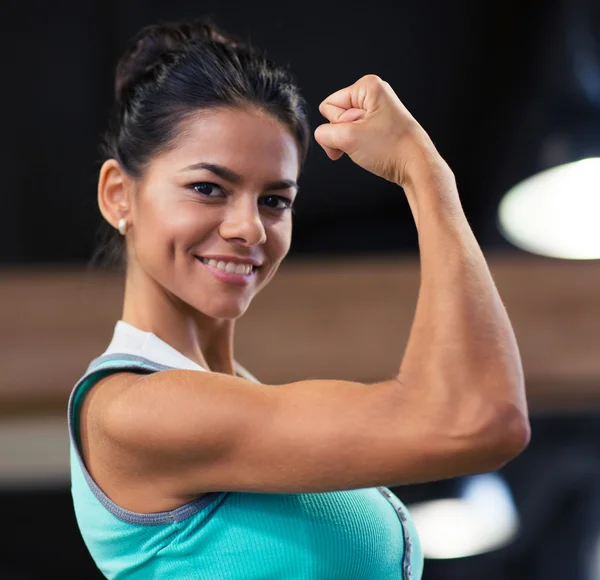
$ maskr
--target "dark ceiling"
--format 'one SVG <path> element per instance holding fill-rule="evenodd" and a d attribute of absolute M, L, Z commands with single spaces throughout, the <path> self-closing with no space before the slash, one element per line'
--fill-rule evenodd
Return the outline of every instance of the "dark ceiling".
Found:
<path fill-rule="evenodd" d="M 310 105 L 312 128 L 323 122 L 316 107 L 324 97 L 370 72 L 385 78 L 430 135 L 455 172 L 467 216 L 484 250 L 511 248 L 499 235 L 495 220 L 496 207 L 503 191 L 541 165 L 537 142 L 553 113 L 554 102 L 570 83 L 564 29 L 568 4 L 554 0 L 506 0 L 466 1 L 426 0 L 419 2 L 254 2 L 113 0 L 51 3 L 39 1 L 4 4 L 2 22 L 3 89 L 1 93 L 3 117 L 0 249 L 0 264 L 85 263 L 92 254 L 100 216 L 96 207 L 97 145 L 111 104 L 113 66 L 127 38 L 143 25 L 157 21 L 210 13 L 220 25 L 261 45 L 273 60 L 289 66 Z M 416 252 L 416 231 L 402 190 L 358 168 L 346 156 L 334 164 L 314 142 L 300 183 L 291 258 L 307 255 Z"/>

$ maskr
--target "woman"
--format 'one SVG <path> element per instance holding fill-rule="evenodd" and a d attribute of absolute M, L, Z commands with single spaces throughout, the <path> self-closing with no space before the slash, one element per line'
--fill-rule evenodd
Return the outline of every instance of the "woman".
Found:
<path fill-rule="evenodd" d="M 255 295 L 270 281 L 291 245 L 291 210 L 310 135 L 303 102 L 288 73 L 207 22 L 194 22 L 145 27 L 131 42 L 117 66 L 116 107 L 105 142 L 106 158 L 99 175 L 98 201 L 101 214 L 125 242 L 126 281 L 123 312 L 107 350 L 92 363 L 73 391 L 69 404 L 73 501 L 80 531 L 98 567 L 107 578 L 280 579 L 420 579 L 423 565 L 416 531 L 403 505 L 386 487 L 497 469 L 526 447 L 529 431 L 520 357 L 511 326 L 481 252 L 463 214 L 453 175 L 427 136 L 386 82 L 370 74 L 323 100 L 319 110 L 328 122 L 315 129 L 315 139 L 333 161 L 345 153 L 362 168 L 397 184 L 407 196 L 419 233 L 422 280 L 413 328 L 397 376 L 370 385 L 338 380 L 307 380 L 285 385 L 262 385 L 236 363 L 233 352 L 234 325 Z"/>

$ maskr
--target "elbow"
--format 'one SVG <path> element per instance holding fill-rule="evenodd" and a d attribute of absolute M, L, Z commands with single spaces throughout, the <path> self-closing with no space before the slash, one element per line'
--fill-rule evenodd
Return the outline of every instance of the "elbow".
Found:
<path fill-rule="evenodd" d="M 514 407 L 506 409 L 497 409 L 493 412 L 490 421 L 480 439 L 481 446 L 480 450 L 484 463 L 482 471 L 494 471 L 499 469 L 522 453 L 528 447 L 531 437 L 531 428 L 527 413 Z"/>
<path fill-rule="evenodd" d="M 523 452 L 529 444 L 531 436 L 531 429 L 529 419 L 526 413 L 520 411 L 512 410 L 501 415 L 502 419 L 501 433 L 498 434 L 498 446 L 506 457 L 505 461 L 509 461 Z"/>

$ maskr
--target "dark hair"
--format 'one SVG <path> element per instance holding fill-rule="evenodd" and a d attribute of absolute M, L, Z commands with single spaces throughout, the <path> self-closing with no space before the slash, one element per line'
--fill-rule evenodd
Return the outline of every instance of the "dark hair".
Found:
<path fill-rule="evenodd" d="M 307 105 L 288 70 L 273 63 L 261 51 L 218 27 L 209 17 L 188 21 L 163 23 L 142 28 L 129 42 L 116 67 L 114 105 L 101 148 L 105 158 L 115 158 L 125 171 L 134 177 L 140 177 L 152 156 L 170 147 L 182 121 L 200 109 L 253 106 L 263 110 L 282 122 L 292 133 L 298 143 L 300 167 L 305 163 L 310 141 Z M 122 238 L 112 227 L 103 223 L 103 238 L 92 259 L 108 267 L 125 265 Z"/>

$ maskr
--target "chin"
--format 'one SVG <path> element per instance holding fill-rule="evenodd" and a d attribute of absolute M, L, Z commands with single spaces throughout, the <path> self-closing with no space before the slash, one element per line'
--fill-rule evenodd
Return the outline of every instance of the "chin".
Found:
<path fill-rule="evenodd" d="M 236 301 L 224 301 L 217 304 L 212 304 L 208 306 L 197 304 L 199 305 L 192 304 L 193 307 L 200 312 L 211 318 L 223 320 L 234 320 L 242 316 L 248 308 L 248 303 Z"/>

